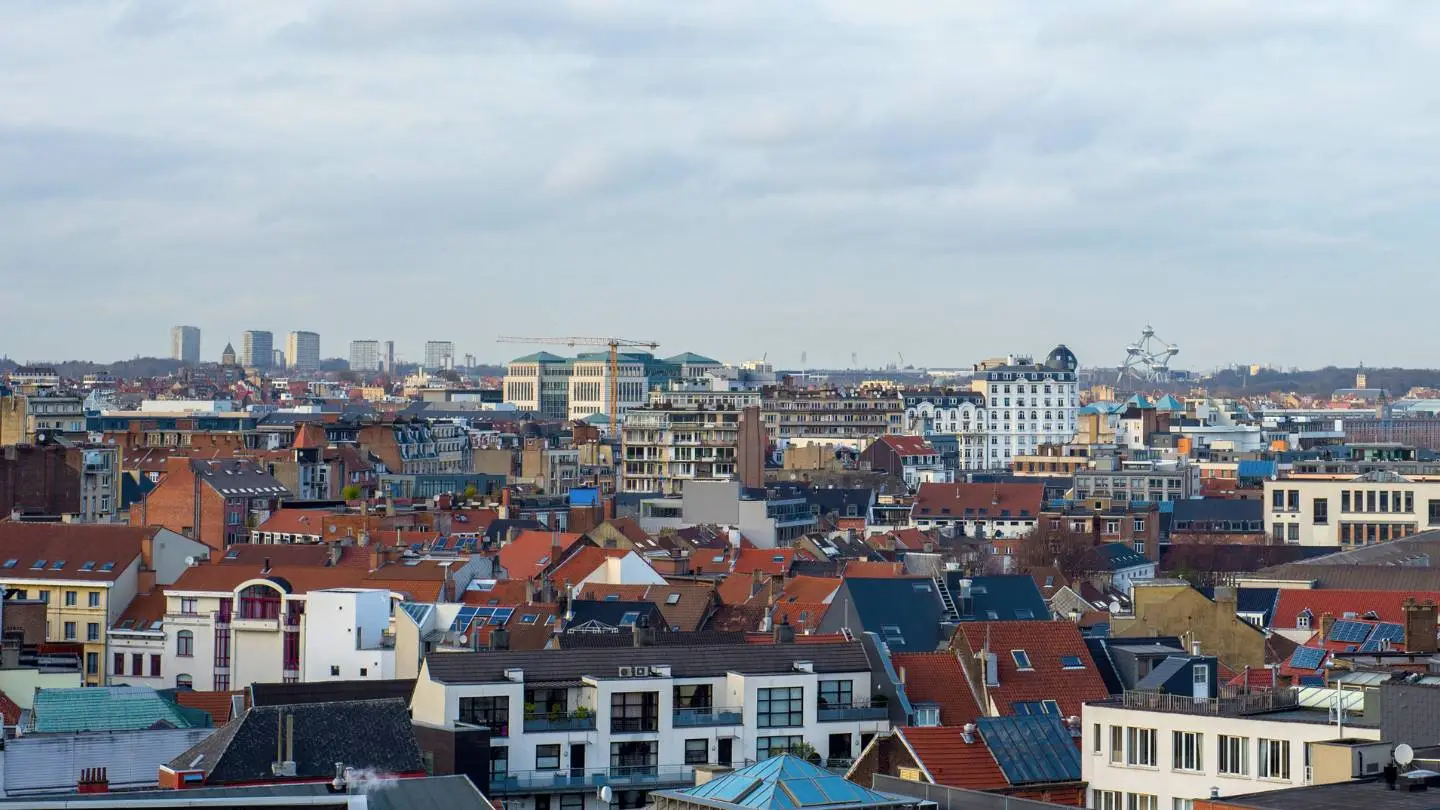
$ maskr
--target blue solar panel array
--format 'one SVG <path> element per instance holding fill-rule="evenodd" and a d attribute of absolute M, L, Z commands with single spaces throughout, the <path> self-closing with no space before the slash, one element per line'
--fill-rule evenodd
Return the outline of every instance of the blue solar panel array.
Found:
<path fill-rule="evenodd" d="M 1369 623 L 1347 620 L 1335 621 L 1327 640 L 1340 643 L 1355 644 L 1363 643 L 1369 637 L 1372 627 Z"/>
<path fill-rule="evenodd" d="M 1060 717 L 1053 715 L 1029 715 L 977 719 L 978 726 L 985 743 L 1012 785 L 1076 781 L 1082 778 L 1080 752 Z"/>
<path fill-rule="evenodd" d="M 463 606 L 453 621 L 450 627 L 450 632 L 465 632 L 480 610 L 480 608 L 471 606 Z"/>
<path fill-rule="evenodd" d="M 425 617 L 432 608 L 432 606 L 424 603 L 404 602 L 401 605 L 402 609 L 418 624 L 423 622 Z"/>
<path fill-rule="evenodd" d="M 1309 670 L 1319 669 L 1323 663 L 1327 654 L 1325 650 L 1308 647 L 1298 647 L 1293 654 L 1290 663 L 1293 668 Z"/>
<path fill-rule="evenodd" d="M 1397 623 L 1381 623 L 1376 625 L 1374 631 L 1370 637 L 1370 641 L 1389 641 L 1397 644 L 1403 642 L 1404 638 L 1404 626 Z"/>

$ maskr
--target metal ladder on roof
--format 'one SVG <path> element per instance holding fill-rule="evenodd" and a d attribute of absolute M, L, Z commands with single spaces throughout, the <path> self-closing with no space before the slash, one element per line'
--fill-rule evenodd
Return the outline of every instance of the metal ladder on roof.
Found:
<path fill-rule="evenodd" d="M 958 621 L 959 615 L 955 603 L 942 574 L 936 573 L 932 578 L 945 611 L 944 616 L 945 620 L 952 622 Z"/>

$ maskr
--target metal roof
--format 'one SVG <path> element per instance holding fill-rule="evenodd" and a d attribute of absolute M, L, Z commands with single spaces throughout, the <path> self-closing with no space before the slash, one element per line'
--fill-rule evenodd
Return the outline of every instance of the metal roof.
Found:
<path fill-rule="evenodd" d="M 11 804 L 32 808 L 67 807 L 96 803 L 113 808 L 141 808 L 194 807 L 198 801 L 217 809 L 263 806 L 286 806 L 285 799 L 292 799 L 295 806 L 348 808 L 354 794 L 331 794 L 328 783 L 304 783 L 300 784 L 274 784 L 238 787 L 205 787 L 182 790 L 152 790 L 133 792 L 84 794 L 68 793 L 51 797 L 0 798 L 0 806 Z M 438 807 L 447 810 L 493 810 L 493 806 L 464 774 L 399 779 L 387 781 L 383 790 L 371 790 L 364 793 L 369 810 L 431 810 Z"/>
<path fill-rule="evenodd" d="M 1058 716 L 1052 715 L 1026 715 L 1028 716 L 981 717 L 977 722 L 984 741 L 1012 785 L 1077 781 L 1081 779 L 1081 762 L 1079 749 L 1070 732 Z"/>
<path fill-rule="evenodd" d="M 673 791 L 660 791 L 659 794 L 678 801 L 698 803 L 720 808 L 750 808 L 754 810 L 798 810 L 802 808 L 841 808 L 886 807 L 914 803 L 913 799 L 867 789 L 827 770 L 788 754 L 774 757 L 691 788 Z"/>

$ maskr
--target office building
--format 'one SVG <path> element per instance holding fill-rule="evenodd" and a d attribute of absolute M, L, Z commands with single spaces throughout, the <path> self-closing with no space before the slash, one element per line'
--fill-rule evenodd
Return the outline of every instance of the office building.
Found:
<path fill-rule="evenodd" d="M 454 344 L 450 341 L 427 341 L 424 350 L 424 367 L 428 370 L 437 370 L 450 369 L 454 367 L 455 355 Z"/>
<path fill-rule="evenodd" d="M 1078 360 L 1069 349 L 1060 344 L 1049 354 L 1043 363 L 1035 363 L 1029 357 L 1010 356 L 977 364 L 972 389 L 987 396 L 988 434 L 988 450 L 987 467 L 1007 467 L 1016 457 L 1034 455 L 1042 445 L 1068 443 L 1075 433 L 1078 404 Z"/>
<path fill-rule="evenodd" d="M 200 358 L 200 329 L 192 326 L 174 326 L 171 331 L 171 358 L 180 361 L 187 366 L 199 364 Z"/>
<path fill-rule="evenodd" d="M 382 361 L 379 342 L 374 340 L 356 340 L 350 342 L 349 366 L 352 371 L 380 371 Z"/>
<path fill-rule="evenodd" d="M 252 330 L 242 333 L 242 347 L 241 364 L 248 368 L 268 368 L 272 366 L 274 349 L 273 342 L 273 333 L 268 331 Z"/>
<path fill-rule="evenodd" d="M 799 389 L 775 388 L 765 394 L 762 407 L 766 428 L 771 441 L 785 441 L 791 444 L 844 443 L 864 444 L 886 434 L 901 434 L 904 420 L 904 400 L 898 392 L 877 390 Z"/>
<path fill-rule="evenodd" d="M 1386 471 L 1373 471 L 1360 476 L 1332 475 L 1299 476 L 1264 481 L 1265 529 L 1273 543 L 1351 547 L 1385 542 L 1440 527 L 1440 480 L 1427 476 L 1405 477 Z"/>
<path fill-rule="evenodd" d="M 320 357 L 320 337 L 317 333 L 305 331 L 294 331 L 288 334 L 286 350 L 286 364 L 291 370 L 301 372 L 313 372 L 319 369 Z"/>

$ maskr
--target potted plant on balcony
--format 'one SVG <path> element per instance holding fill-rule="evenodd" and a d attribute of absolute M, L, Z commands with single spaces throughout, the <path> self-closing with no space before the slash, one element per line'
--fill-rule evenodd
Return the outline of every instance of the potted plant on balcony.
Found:
<path fill-rule="evenodd" d="M 574 712 L 574 716 L 578 719 L 585 720 L 591 718 L 591 710 L 585 706 L 578 706 Z"/>
<path fill-rule="evenodd" d="M 528 702 L 524 704 L 524 713 L 526 719 L 532 719 L 536 718 L 536 704 Z"/>

